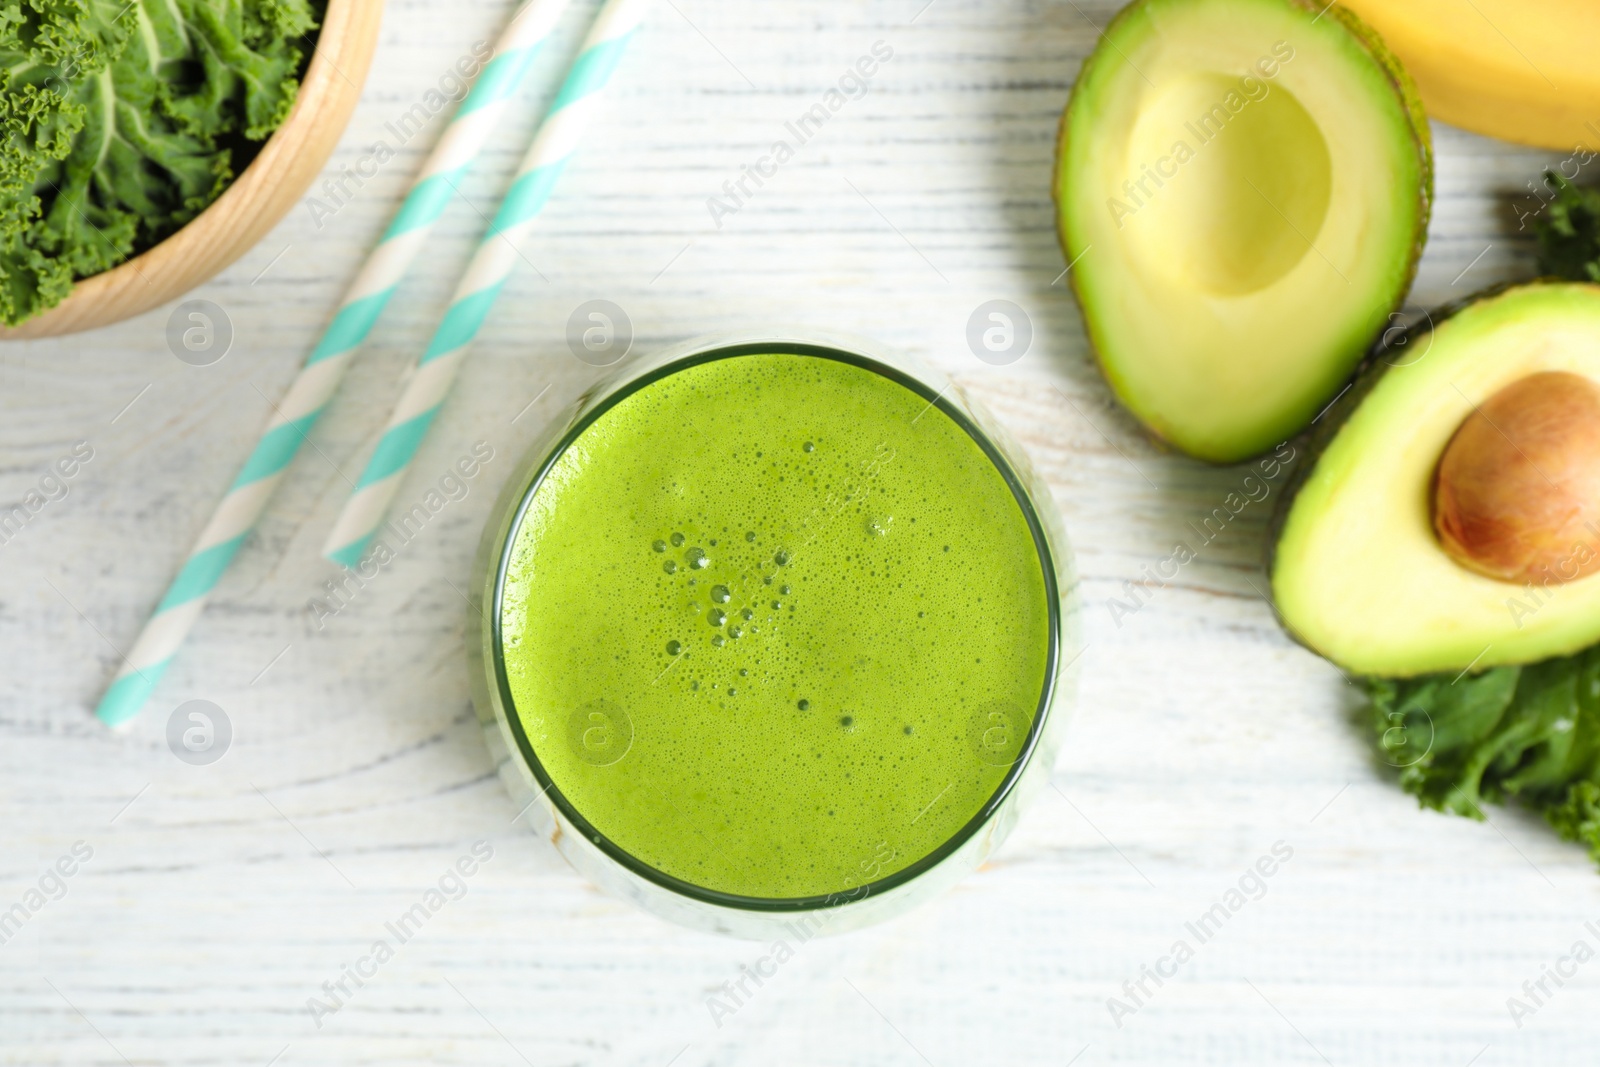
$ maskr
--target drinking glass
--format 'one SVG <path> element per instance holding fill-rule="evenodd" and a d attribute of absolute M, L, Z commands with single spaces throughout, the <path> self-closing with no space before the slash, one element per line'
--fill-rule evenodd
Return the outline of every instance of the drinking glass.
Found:
<path fill-rule="evenodd" d="M 704 338 L 680 344 L 621 368 L 593 385 L 553 424 L 516 467 L 492 513 L 476 562 L 471 597 L 481 623 L 477 637 L 469 642 L 475 708 L 500 775 L 531 828 L 551 841 L 576 869 L 602 889 L 659 916 L 701 930 L 759 939 L 843 932 L 888 919 L 945 890 L 984 861 L 1012 830 L 1022 806 L 1051 775 L 1065 717 L 1074 695 L 1080 636 L 1077 581 L 1065 532 L 1047 486 L 1034 471 L 1025 453 L 986 411 L 945 375 L 864 339 L 786 332 Z M 522 726 L 507 683 L 500 628 L 511 549 L 529 501 L 554 461 L 597 417 L 627 395 L 692 363 L 766 352 L 814 355 L 841 360 L 880 373 L 922 396 L 968 432 L 1008 482 L 1032 532 L 1047 590 L 1049 645 L 1045 685 L 1021 748 L 1007 732 L 1018 727 L 1001 714 L 977 740 L 977 757 L 1000 752 L 1008 773 L 980 811 L 934 851 L 900 870 L 843 891 L 813 897 L 773 899 L 733 895 L 691 884 L 648 865 L 598 832 L 550 780 Z"/>

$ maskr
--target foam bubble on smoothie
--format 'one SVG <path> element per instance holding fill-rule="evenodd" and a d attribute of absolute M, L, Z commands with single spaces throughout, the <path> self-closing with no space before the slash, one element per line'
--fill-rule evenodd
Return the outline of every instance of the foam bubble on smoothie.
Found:
<path fill-rule="evenodd" d="M 539 486 L 514 539 L 502 615 L 507 672 L 518 718 L 557 789 L 589 823 L 646 864 L 701 887 L 748 896 L 797 897 L 846 890 L 896 871 L 931 853 L 980 812 L 1007 774 L 1004 745 L 1019 747 L 1044 688 L 1050 634 L 1043 572 L 1031 529 L 1006 480 L 970 435 L 923 396 L 869 369 L 818 356 L 770 353 L 701 362 L 644 385 L 601 414 L 561 453 Z M 623 708 L 632 731 L 625 755 L 609 764 L 573 746 L 614 744 L 599 718 L 586 734 L 568 728 L 575 707 Z"/>

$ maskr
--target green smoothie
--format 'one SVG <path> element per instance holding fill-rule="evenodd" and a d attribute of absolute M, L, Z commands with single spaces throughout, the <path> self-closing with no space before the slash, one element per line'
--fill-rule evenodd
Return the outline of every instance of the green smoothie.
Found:
<path fill-rule="evenodd" d="M 1051 589 L 1036 532 L 1009 482 L 971 433 L 929 398 L 873 369 L 826 355 L 775 352 L 721 356 L 634 383 L 579 431 L 545 470 L 511 535 L 499 619 L 513 719 L 567 806 L 642 864 L 697 887 L 745 897 L 798 898 L 845 892 L 884 878 L 935 852 L 985 809 L 1018 760 L 1046 690 L 1052 655 Z"/>

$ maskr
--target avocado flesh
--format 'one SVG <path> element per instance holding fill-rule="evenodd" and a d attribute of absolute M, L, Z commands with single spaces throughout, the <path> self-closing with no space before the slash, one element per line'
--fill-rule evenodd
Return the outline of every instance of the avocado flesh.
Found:
<path fill-rule="evenodd" d="M 1278 612 L 1291 633 L 1308 646 L 1352 673 L 1397 677 L 1526 663 L 1579 651 L 1600 641 L 1600 574 L 1542 587 L 1521 586 L 1476 574 L 1449 558 L 1434 533 L 1431 513 L 1436 467 L 1452 436 L 1473 409 L 1511 383 L 1541 371 L 1567 371 L 1600 381 L 1600 285 L 1543 283 L 1516 287 L 1473 304 L 1381 356 L 1370 377 L 1352 391 L 1353 406 L 1320 452 L 1309 451 L 1301 486 L 1287 502 L 1272 564 L 1272 589 Z"/>
<path fill-rule="evenodd" d="M 1260 453 L 1304 428 L 1337 392 L 1405 295 L 1424 239 L 1432 193 L 1428 129 L 1404 75 L 1377 43 L 1336 6 L 1324 17 L 1289 0 L 1138 0 L 1113 22 L 1081 73 L 1063 119 L 1055 188 L 1060 233 L 1086 327 L 1104 373 L 1120 400 L 1158 436 L 1202 460 L 1231 463 Z"/>

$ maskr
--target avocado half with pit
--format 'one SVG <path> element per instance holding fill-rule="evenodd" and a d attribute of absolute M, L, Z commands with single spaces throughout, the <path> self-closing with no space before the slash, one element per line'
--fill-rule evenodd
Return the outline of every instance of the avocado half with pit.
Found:
<path fill-rule="evenodd" d="M 1280 506 L 1269 566 L 1273 597 L 1281 620 L 1298 640 L 1353 674 L 1397 677 L 1524 664 L 1577 652 L 1600 642 L 1600 285 L 1542 282 L 1507 288 L 1419 324 L 1376 352 L 1371 366 L 1318 426 Z"/>
<path fill-rule="evenodd" d="M 1136 0 L 1111 23 L 1081 70 L 1062 120 L 1054 188 L 1060 237 L 1087 330 L 1103 372 L 1120 400 L 1156 435 L 1189 454 L 1215 462 L 1235 462 L 1261 452 L 1302 430 L 1340 389 L 1405 296 L 1424 242 L 1432 197 L 1431 139 L 1410 79 L 1373 33 L 1339 5 L 1289 0 Z"/>

